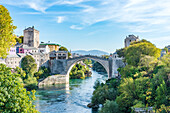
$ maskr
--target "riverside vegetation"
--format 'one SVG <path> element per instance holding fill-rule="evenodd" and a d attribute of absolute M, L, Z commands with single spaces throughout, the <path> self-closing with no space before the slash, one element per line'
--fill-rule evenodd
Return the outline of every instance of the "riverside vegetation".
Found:
<path fill-rule="evenodd" d="M 81 63 L 78 63 L 72 67 L 71 72 L 69 74 L 70 79 L 85 79 L 87 77 L 91 77 L 91 73 L 92 74 L 89 68 L 92 62 L 90 59 L 85 59 L 84 61 L 83 59 L 83 63 L 86 65 L 82 65 Z"/>
<path fill-rule="evenodd" d="M 102 104 L 103 106 L 99 112 L 102 113 L 127 113 L 134 112 L 134 108 L 142 108 L 153 107 L 153 111 L 159 113 L 166 113 L 170 112 L 170 102 L 169 104 L 170 92 L 169 85 L 170 85 L 169 81 L 170 73 L 170 54 L 168 54 L 160 58 L 160 49 L 156 48 L 153 44 L 145 40 L 140 40 L 142 41 L 132 43 L 129 47 L 118 50 L 117 49 L 117 53 L 125 58 L 124 61 L 129 65 L 127 65 L 123 68 L 119 68 L 118 71 L 119 71 L 121 75 L 121 79 L 113 79 L 107 80 L 105 84 L 97 82 L 94 87 L 95 91 L 93 92 L 92 101 L 91 101 L 93 106 L 99 105 Z"/>
<path fill-rule="evenodd" d="M 4 64 L 0 64 L 0 112 L 3 113 L 22 113 L 20 112 L 26 113 L 30 112 L 35 113 L 39 112 L 35 109 L 35 107 L 32 103 L 35 99 L 35 90 L 30 91 L 26 91 L 23 84 L 22 79 L 25 75 L 23 71 L 20 68 L 16 68 L 16 70 L 14 70 L 5 66 Z M 12 46 L 16 43 L 15 39 L 17 37 L 13 34 L 16 27 L 16 26 L 13 25 L 12 21 L 13 21 L 7 9 L 2 5 L 0 5 L 0 48 L 0 57 L 5 58 L 7 58 L 6 57 L 11 46 Z"/>

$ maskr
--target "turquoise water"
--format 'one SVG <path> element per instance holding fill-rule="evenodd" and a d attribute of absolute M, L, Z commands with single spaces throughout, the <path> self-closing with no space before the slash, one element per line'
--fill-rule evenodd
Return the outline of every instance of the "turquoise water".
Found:
<path fill-rule="evenodd" d="M 70 82 L 69 84 L 65 84 L 48 87 L 45 87 L 41 89 L 37 90 L 36 95 L 36 102 L 35 100 L 36 109 L 42 113 L 96 113 L 92 111 L 93 110 L 87 107 L 87 106 L 91 101 L 92 94 L 94 90 L 93 87 L 96 80 L 103 82 L 107 79 L 107 75 L 96 73 L 98 72 L 92 71 L 92 77 L 86 78 L 85 80 L 75 79 L 70 80 Z"/>

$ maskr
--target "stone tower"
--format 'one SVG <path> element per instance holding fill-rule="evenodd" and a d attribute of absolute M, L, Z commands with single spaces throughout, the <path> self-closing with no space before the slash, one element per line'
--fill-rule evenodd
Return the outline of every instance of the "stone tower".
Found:
<path fill-rule="evenodd" d="M 39 44 L 39 31 L 35 29 L 34 30 L 34 26 L 30 27 L 29 27 L 24 30 L 24 36 L 23 43 L 31 47 L 35 47 L 38 48 Z"/>
<path fill-rule="evenodd" d="M 125 43 L 125 47 L 128 47 L 129 46 L 131 42 L 138 41 L 139 41 L 139 37 L 137 35 L 137 37 L 134 35 L 130 35 L 127 37 L 126 35 Z"/>

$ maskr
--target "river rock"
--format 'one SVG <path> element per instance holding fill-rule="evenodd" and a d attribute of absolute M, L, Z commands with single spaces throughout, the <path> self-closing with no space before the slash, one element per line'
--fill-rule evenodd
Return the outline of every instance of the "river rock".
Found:
<path fill-rule="evenodd" d="M 99 105 L 96 105 L 92 103 L 89 103 L 87 106 L 87 107 L 95 109 L 98 109 L 99 107 Z"/>
<path fill-rule="evenodd" d="M 91 103 L 90 102 L 87 106 L 87 107 L 92 108 L 93 104 Z"/>

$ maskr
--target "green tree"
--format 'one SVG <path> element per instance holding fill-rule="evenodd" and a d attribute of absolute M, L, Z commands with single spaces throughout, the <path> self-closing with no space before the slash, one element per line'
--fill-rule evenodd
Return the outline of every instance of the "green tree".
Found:
<path fill-rule="evenodd" d="M 23 42 L 24 36 L 19 36 L 19 37 L 21 41 L 22 44 Z"/>
<path fill-rule="evenodd" d="M 68 57 L 72 56 L 71 55 L 71 54 L 66 47 L 61 46 L 59 49 L 59 51 L 68 51 Z"/>
<path fill-rule="evenodd" d="M 92 68 L 94 71 L 107 73 L 104 67 L 98 62 L 94 62 Z"/>
<path fill-rule="evenodd" d="M 59 49 L 59 51 L 67 51 L 69 50 L 65 47 L 61 46 Z"/>
<path fill-rule="evenodd" d="M 21 66 L 24 71 L 25 71 L 27 75 L 29 74 L 33 74 L 32 75 L 36 72 L 37 68 L 37 65 L 34 59 L 31 55 L 28 55 L 24 57 L 21 61 Z"/>
<path fill-rule="evenodd" d="M 21 43 L 22 43 L 22 40 L 18 37 L 15 38 L 16 42 Z"/>
<path fill-rule="evenodd" d="M 160 83 L 160 87 L 159 85 L 158 88 L 156 90 L 156 107 L 159 108 L 160 108 L 160 106 L 164 104 L 164 105 L 168 105 L 168 99 L 167 94 L 168 96 L 167 92 L 168 93 L 165 82 L 163 80 L 161 85 Z"/>
<path fill-rule="evenodd" d="M 43 79 L 48 77 L 49 75 L 50 77 L 50 71 L 51 73 L 50 68 L 45 68 L 47 67 L 43 66 L 39 68 L 38 72 L 34 73 L 34 76 L 38 79 L 42 79 L 43 77 Z"/>
<path fill-rule="evenodd" d="M 122 49 L 117 49 L 116 51 L 119 57 L 125 57 L 125 48 L 120 48 Z"/>
<path fill-rule="evenodd" d="M 18 79 L 19 78 L 22 76 L 16 73 L 12 73 L 10 68 L 9 68 L 2 64 L 0 64 L 0 98 L 0 112 L 3 113 L 35 113 L 39 112 L 35 109 L 35 107 L 32 102 L 35 100 L 35 91 L 30 91 L 32 92 L 26 91 L 26 90 L 23 86 Z"/>
<path fill-rule="evenodd" d="M 134 79 L 130 77 L 128 78 L 124 78 L 121 82 L 120 87 L 119 85 L 120 96 L 116 98 L 116 102 L 118 103 L 120 111 L 123 112 L 129 112 L 131 111 L 131 107 L 134 106 L 138 106 L 139 104 L 140 103 L 144 103 L 145 106 L 145 104 L 147 104 L 148 103 L 146 99 L 146 92 L 149 87 L 149 84 L 150 82 L 148 77 L 139 77 L 141 78 Z M 143 104 L 141 104 L 139 105 L 143 105 Z"/>
<path fill-rule="evenodd" d="M 89 69 L 89 68 L 84 66 L 79 63 L 77 63 L 77 64 L 73 66 L 69 74 L 70 79 L 85 79 L 85 77 L 89 77 L 91 74 L 91 73 Z"/>
<path fill-rule="evenodd" d="M 16 66 L 15 71 L 16 73 L 20 74 L 22 79 L 24 79 L 26 75 L 25 71 L 23 70 L 21 69 L 23 68 L 17 67 Z"/>
<path fill-rule="evenodd" d="M 160 51 L 162 51 L 158 48 L 156 48 L 156 46 L 150 42 L 141 40 L 142 41 L 132 43 L 127 49 L 126 47 L 125 53 L 125 57 L 126 61 L 129 65 L 136 66 L 137 66 L 140 61 L 141 57 L 145 55 L 152 56 L 156 58 L 159 58 L 160 56 Z"/>
<path fill-rule="evenodd" d="M 6 57 L 8 52 L 10 49 L 10 47 L 14 46 L 16 43 L 15 38 L 17 37 L 14 34 L 14 29 L 16 29 L 16 26 L 13 25 L 13 21 L 11 17 L 10 18 L 10 14 L 6 8 L 2 5 L 0 5 L 0 57 L 6 58 L 4 57 Z"/>
<path fill-rule="evenodd" d="M 92 61 L 89 59 L 84 59 L 83 61 L 87 66 L 92 64 Z"/>
<path fill-rule="evenodd" d="M 164 47 L 164 49 L 166 52 L 167 54 L 168 52 L 168 48 Z"/>
<path fill-rule="evenodd" d="M 103 104 L 104 104 L 106 100 L 115 100 L 117 95 L 117 91 L 113 88 L 109 88 L 106 84 L 103 86 L 99 86 L 93 93 L 92 99 L 92 103 L 96 105 Z"/>
<path fill-rule="evenodd" d="M 28 90 L 30 90 L 37 89 L 38 85 L 37 87 L 38 83 L 36 77 L 34 77 L 31 75 L 30 75 L 27 77 L 28 78 L 24 80 L 24 87 Z"/>
<path fill-rule="evenodd" d="M 139 72 L 139 69 L 137 67 L 129 65 L 127 65 L 123 68 L 119 68 L 118 70 L 120 73 L 122 78 L 133 77 L 135 76 L 133 75 Z"/>
<path fill-rule="evenodd" d="M 114 101 L 106 100 L 106 104 L 105 102 L 104 107 L 102 107 L 102 109 L 98 112 L 101 113 L 119 113 L 119 111 L 118 104 Z"/>

